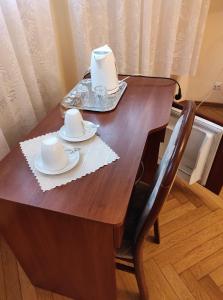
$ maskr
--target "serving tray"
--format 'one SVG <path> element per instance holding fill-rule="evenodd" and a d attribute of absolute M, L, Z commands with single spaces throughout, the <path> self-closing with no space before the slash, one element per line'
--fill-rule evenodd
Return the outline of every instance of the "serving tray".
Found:
<path fill-rule="evenodd" d="M 127 83 L 124 81 L 120 81 L 119 83 L 119 87 L 118 91 L 110 95 L 108 95 L 108 98 L 105 103 L 102 104 L 95 95 L 91 87 L 91 79 L 87 79 L 89 80 L 83 80 L 78 83 L 63 99 L 61 103 L 62 109 L 65 110 L 72 108 L 76 108 L 82 110 L 95 111 L 100 112 L 104 112 L 114 110 L 118 104 L 121 98 L 127 87 Z M 82 84 L 88 87 L 89 95 L 89 101 L 86 103 L 82 100 L 78 103 L 74 100 L 72 104 L 72 99 L 74 99 L 73 95 L 77 89 L 78 84 Z"/>

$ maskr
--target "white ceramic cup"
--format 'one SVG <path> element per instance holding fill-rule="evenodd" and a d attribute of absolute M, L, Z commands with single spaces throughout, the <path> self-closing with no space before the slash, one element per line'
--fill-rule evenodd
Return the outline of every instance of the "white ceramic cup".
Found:
<path fill-rule="evenodd" d="M 70 137 L 78 137 L 83 135 L 84 133 L 83 119 L 81 114 L 79 110 L 74 108 L 66 111 L 65 115 L 65 119 L 64 122 L 66 135 Z"/>
<path fill-rule="evenodd" d="M 57 137 L 50 137 L 45 139 L 44 139 L 41 144 L 41 157 L 45 168 L 52 171 L 60 170 L 64 168 L 68 162 L 68 157 L 67 153 L 66 153 L 63 145 L 59 140 Z"/>

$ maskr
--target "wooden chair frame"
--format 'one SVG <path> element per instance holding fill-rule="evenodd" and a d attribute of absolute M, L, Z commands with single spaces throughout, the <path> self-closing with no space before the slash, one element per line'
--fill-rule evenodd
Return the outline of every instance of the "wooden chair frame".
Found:
<path fill-rule="evenodd" d="M 192 129 L 195 113 L 195 105 L 193 101 L 185 101 L 181 116 L 183 116 L 179 131 L 176 138 L 175 146 L 172 152 L 166 168 L 164 174 L 163 174 L 161 183 L 152 206 L 148 214 L 144 220 L 140 219 L 138 226 L 138 232 L 135 237 L 135 240 L 133 250 L 133 259 L 122 258 L 118 257 L 119 261 L 116 265 L 117 269 L 135 274 L 137 281 L 141 300 L 148 300 L 149 296 L 146 284 L 145 276 L 143 268 L 143 246 L 150 229 L 154 224 L 154 231 L 157 242 L 159 242 L 159 233 L 158 216 L 163 205 L 168 195 L 174 181 L 180 161 L 184 152 L 186 145 Z M 153 183 L 152 187 L 154 188 L 159 174 L 159 170 L 158 170 Z M 124 262 L 131 263 L 131 266 L 128 265 Z"/>

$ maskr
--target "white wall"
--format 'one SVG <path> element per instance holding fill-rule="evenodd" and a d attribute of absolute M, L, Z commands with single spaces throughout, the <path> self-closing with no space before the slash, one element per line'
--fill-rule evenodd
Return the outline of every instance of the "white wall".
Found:
<path fill-rule="evenodd" d="M 212 90 L 213 83 L 216 81 L 220 81 L 223 82 L 223 0 L 211 0 L 211 3 L 206 25 L 203 42 L 201 50 L 199 63 L 197 71 L 195 76 L 185 77 L 178 78 L 181 84 L 184 99 L 190 99 L 194 100 L 201 101 L 209 94 L 207 101 L 210 102 L 218 102 L 223 103 L 223 83 L 220 91 L 216 91 Z M 211 93 L 208 92 L 211 90 Z"/>

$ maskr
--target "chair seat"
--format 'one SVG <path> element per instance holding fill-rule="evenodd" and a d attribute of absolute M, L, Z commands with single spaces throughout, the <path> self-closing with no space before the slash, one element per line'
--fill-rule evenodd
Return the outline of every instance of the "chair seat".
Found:
<path fill-rule="evenodd" d="M 133 257 L 133 243 L 137 226 L 139 219 L 144 208 L 147 203 L 148 197 L 149 191 L 150 193 L 149 185 L 146 184 L 142 182 L 139 182 L 134 188 L 129 204 L 128 210 L 127 212 L 124 230 L 123 239 L 121 247 L 117 250 L 116 257 L 119 258 L 132 259 Z"/>

